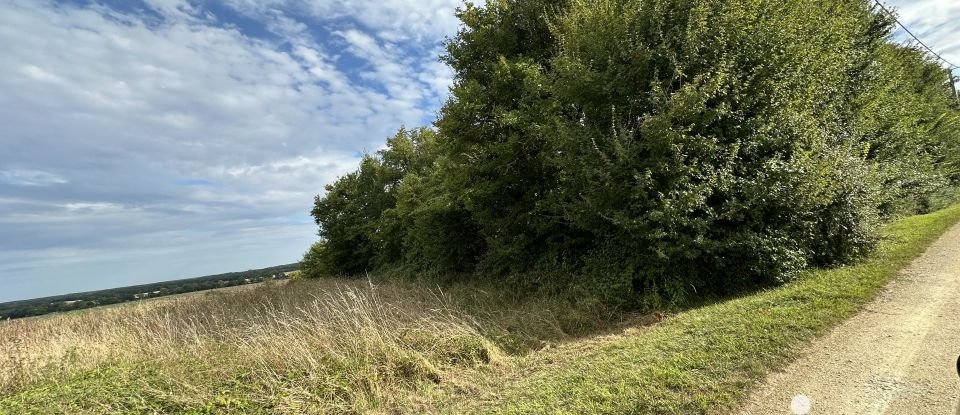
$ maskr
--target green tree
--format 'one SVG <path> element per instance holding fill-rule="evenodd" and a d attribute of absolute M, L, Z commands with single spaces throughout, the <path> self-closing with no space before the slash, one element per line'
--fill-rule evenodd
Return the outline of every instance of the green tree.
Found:
<path fill-rule="evenodd" d="M 399 259 L 403 236 L 392 220 L 385 223 L 382 218 L 385 212 L 395 207 L 397 202 L 397 189 L 407 174 L 425 171 L 432 165 L 432 150 L 436 135 L 433 130 L 423 128 L 411 130 L 401 128 L 398 133 L 387 141 L 387 148 L 372 155 L 364 156 L 357 170 L 340 178 L 334 183 L 326 186 L 327 193 L 322 197 L 317 196 L 311 213 L 320 228 L 319 233 L 322 239 L 322 245 L 316 245 L 307 253 L 306 262 L 322 265 L 321 269 L 332 274 L 348 275 L 361 273 L 384 264 L 395 262 Z"/>

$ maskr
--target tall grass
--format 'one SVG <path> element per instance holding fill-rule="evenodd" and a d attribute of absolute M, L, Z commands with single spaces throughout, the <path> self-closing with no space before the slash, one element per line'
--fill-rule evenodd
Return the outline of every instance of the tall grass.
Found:
<path fill-rule="evenodd" d="M 0 390 L 9 394 L 34 383 L 53 380 L 70 382 L 109 367 L 137 368 L 151 374 L 135 382 L 131 390 L 149 410 L 201 408 L 213 402 L 227 408 L 270 408 L 283 412 L 360 412 L 394 405 L 421 382 L 437 382 L 448 366 L 467 366 L 496 359 L 498 351 L 477 332 L 477 323 L 456 310 L 442 293 L 416 291 L 396 285 L 378 287 L 366 282 L 332 282 L 305 283 L 185 297 L 40 318 L 9 321 L 0 325 Z M 95 411 L 99 405 L 119 405 L 113 409 L 139 409 L 112 401 L 111 396 L 96 396 L 96 388 L 91 386 L 92 395 L 76 409 Z"/>
<path fill-rule="evenodd" d="M 172 412 L 365 413 L 417 407 L 426 387 L 437 383 L 454 384 L 462 371 L 502 360 L 504 353 L 521 354 L 612 324 L 612 314 L 588 303 L 578 305 L 552 298 L 523 299 L 511 293 L 477 285 L 454 287 L 452 292 L 425 288 L 422 284 L 399 282 L 377 284 L 368 280 L 323 280 L 264 285 L 253 289 L 232 289 L 0 323 L 0 394 L 0 411 L 43 413 L 168 413 Z"/>

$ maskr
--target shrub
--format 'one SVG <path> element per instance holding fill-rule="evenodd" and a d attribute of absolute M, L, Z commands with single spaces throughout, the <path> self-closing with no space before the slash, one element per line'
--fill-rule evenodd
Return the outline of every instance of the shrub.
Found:
<path fill-rule="evenodd" d="M 300 263 L 298 278 L 317 278 L 332 275 L 331 266 L 326 262 L 329 258 L 326 254 L 324 242 L 318 241 L 311 245 L 310 249 L 305 253 Z"/>

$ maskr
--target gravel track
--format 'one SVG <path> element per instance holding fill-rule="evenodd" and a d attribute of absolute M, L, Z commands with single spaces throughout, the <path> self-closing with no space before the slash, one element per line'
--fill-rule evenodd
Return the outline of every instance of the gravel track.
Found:
<path fill-rule="evenodd" d="M 960 349 L 960 224 L 948 231 L 886 287 L 880 296 L 857 315 L 838 326 L 831 333 L 816 341 L 782 372 L 771 374 L 752 394 L 739 413 L 746 415 L 791 414 L 873 414 L 948 415 L 956 413 L 960 388 L 956 362 Z"/>

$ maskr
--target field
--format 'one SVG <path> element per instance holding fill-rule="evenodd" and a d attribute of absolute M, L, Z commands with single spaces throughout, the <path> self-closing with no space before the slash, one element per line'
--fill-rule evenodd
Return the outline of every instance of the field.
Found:
<path fill-rule="evenodd" d="M 419 406 L 419 394 L 429 385 L 454 383 L 463 371 L 502 364 L 508 355 L 519 356 L 552 343 L 571 340 L 572 334 L 610 325 L 602 311 L 586 320 L 585 304 L 575 311 L 562 301 L 542 298 L 525 302 L 482 287 L 454 287 L 450 292 L 413 283 L 374 283 L 364 280 L 324 280 L 268 283 L 252 289 L 216 291 L 103 308 L 10 321 L 0 324 L 0 348 L 6 352 L 0 362 L 0 387 L 5 395 L 0 410 L 12 413 L 136 413 L 207 412 L 352 413 Z"/>
<path fill-rule="evenodd" d="M 285 273 L 298 269 L 299 264 L 295 263 L 266 268 L 220 274 L 107 289 L 0 303 L 0 320 L 20 318 L 48 314 L 55 312 L 73 311 L 95 307 L 147 299 L 154 299 L 174 295 L 243 285 L 262 282 L 267 280 L 286 279 Z"/>
<path fill-rule="evenodd" d="M 759 378 L 790 361 L 793 352 L 856 311 L 932 241 L 960 219 L 960 206 L 932 214 L 907 218 L 886 226 L 882 245 L 871 257 L 856 265 L 828 270 L 812 270 L 786 286 L 664 314 L 631 314 L 608 309 L 595 302 L 561 293 L 543 292 L 527 295 L 489 285 L 460 283 L 439 287 L 413 282 L 332 279 L 263 285 L 249 290 L 218 291 L 0 323 L 0 414 L 98 413 L 638 413 L 724 413 L 736 405 Z"/>

